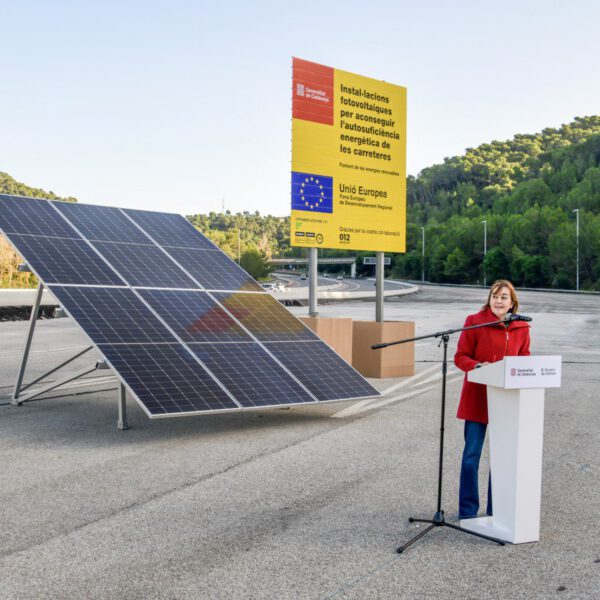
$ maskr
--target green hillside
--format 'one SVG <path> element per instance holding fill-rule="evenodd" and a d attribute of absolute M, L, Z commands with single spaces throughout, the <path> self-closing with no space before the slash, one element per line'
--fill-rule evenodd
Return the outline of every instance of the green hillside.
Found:
<path fill-rule="evenodd" d="M 425 273 L 429 280 L 441 282 L 474 283 L 482 281 L 484 267 L 488 281 L 500 277 L 510 278 L 519 286 L 574 288 L 576 279 L 576 233 L 574 208 L 580 211 L 580 268 L 582 289 L 600 289 L 600 116 L 575 118 L 573 123 L 532 135 L 516 135 L 512 140 L 485 144 L 422 171 L 419 176 L 408 180 L 408 207 L 407 254 L 396 258 L 393 274 L 416 279 L 421 277 L 421 227 L 425 227 L 426 247 Z M 485 221 L 487 225 L 487 258 L 482 265 Z"/>

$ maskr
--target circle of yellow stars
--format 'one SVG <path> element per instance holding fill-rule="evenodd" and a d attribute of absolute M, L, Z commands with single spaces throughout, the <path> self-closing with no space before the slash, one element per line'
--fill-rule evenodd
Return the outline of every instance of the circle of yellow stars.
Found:
<path fill-rule="evenodd" d="M 306 177 L 304 182 L 301 185 L 301 198 L 307 208 L 313 209 L 321 204 L 323 200 L 325 194 L 323 190 L 323 185 L 319 183 L 319 178 L 315 179 L 312 175 L 311 177 Z M 305 198 L 304 193 L 304 189 L 306 184 L 318 185 L 320 190 L 320 196 L 317 203 L 311 204 Z"/>

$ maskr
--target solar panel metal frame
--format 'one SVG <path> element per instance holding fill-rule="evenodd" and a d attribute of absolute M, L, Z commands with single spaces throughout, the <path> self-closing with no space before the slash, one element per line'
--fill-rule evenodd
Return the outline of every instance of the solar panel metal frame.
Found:
<path fill-rule="evenodd" d="M 101 207 L 118 211 L 145 235 L 150 239 L 152 245 L 158 248 L 199 287 L 193 288 L 177 288 L 131 285 L 88 239 L 78 229 L 58 207 L 61 201 L 43 200 L 48 203 L 73 231 L 78 236 L 67 239 L 78 239 L 85 242 L 123 283 L 119 285 L 64 284 L 59 282 L 46 284 L 24 255 L 32 272 L 38 279 L 41 285 L 51 291 L 53 287 L 95 287 L 104 289 L 119 288 L 131 289 L 140 301 L 148 308 L 167 330 L 213 380 L 239 407 L 233 408 L 192 411 L 153 415 L 116 368 L 106 359 L 116 377 L 127 389 L 149 418 L 153 419 L 234 412 L 262 410 L 270 408 L 279 408 L 348 401 L 381 396 L 381 393 L 368 383 L 360 373 L 350 365 L 345 363 L 375 391 L 372 395 L 319 400 L 269 349 L 264 342 L 255 336 L 210 291 L 202 286 L 168 251 L 168 247 L 160 244 L 128 214 L 136 209 L 124 209 L 116 207 Z M 142 296 L 137 290 L 144 290 L 199 291 L 206 293 L 251 339 L 258 346 L 312 398 L 313 402 L 271 404 L 262 406 L 242 406 L 225 386 L 199 358 L 189 346 L 192 342 L 185 342 L 177 334 Z M 218 293 L 255 294 L 270 298 L 269 292 L 259 290 L 255 291 L 225 290 L 218 290 Z M 87 332 L 71 314 L 67 308 L 63 307 L 68 315 L 77 323 L 92 345 L 104 356 L 99 344 L 93 341 Z M 19 249 L 12 241 L 9 233 L 0 228 L 1 232 L 20 255 Z M 21 198 L 25 200 L 41 200 L 22 196 L 0 194 L 0 198 L 7 197 L 14 199 Z M 297 321 L 313 335 L 313 331 L 304 323 L 290 314 L 290 318 Z M 341 358 L 329 345 L 323 342 L 337 356 Z M 156 212 L 157 215 L 172 214 Z M 79 205 L 99 207 L 101 205 Z M 154 344 L 142 344 L 150 347 Z M 215 252 L 223 252 L 217 248 Z M 146 213 L 153 211 L 140 211 Z"/>

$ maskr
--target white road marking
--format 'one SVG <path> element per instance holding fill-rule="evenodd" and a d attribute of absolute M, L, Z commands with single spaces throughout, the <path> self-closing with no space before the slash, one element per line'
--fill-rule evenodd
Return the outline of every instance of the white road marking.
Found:
<path fill-rule="evenodd" d="M 389 397 L 394 391 L 409 386 L 417 385 L 419 380 L 435 371 L 440 369 L 440 365 L 436 364 L 413 376 L 406 378 L 384 390 L 382 392 L 385 397 Z M 345 418 L 362 411 L 364 409 L 369 410 L 371 404 L 375 405 L 381 401 L 380 399 L 370 399 L 366 400 L 360 401 L 331 415 L 332 418 Z"/>
<path fill-rule="evenodd" d="M 409 399 L 416 396 L 428 391 L 432 390 L 438 387 L 437 385 L 431 385 L 431 386 L 417 390 L 412 391 L 390 398 L 384 399 L 365 407 L 357 412 L 357 414 L 371 410 L 376 408 L 380 408 L 387 405 L 397 402 L 401 400 Z"/>
<path fill-rule="evenodd" d="M 364 400 L 331 415 L 332 418 L 344 418 L 362 413 L 417 396 L 433 389 L 439 388 L 438 382 L 426 387 L 408 391 L 399 395 L 377 400 Z M 462 372 L 458 372 L 447 378 L 447 383 L 452 383 L 463 378 Z M 413 382 L 417 376 L 414 377 L 399 383 L 405 385 L 412 384 L 411 387 L 416 387 L 426 382 Z M 388 396 L 389 392 L 404 386 L 397 384 L 388 390 L 385 395 Z M 421 376 L 427 372 L 425 371 L 418 375 Z M 437 364 L 434 368 L 440 368 Z M 432 368 L 426 371 L 431 372 Z"/>
<path fill-rule="evenodd" d="M 389 395 L 394 391 L 400 388 L 410 385 L 433 372 L 440 369 L 440 365 L 436 364 L 423 371 L 401 381 L 382 391 L 384 395 Z"/>
<path fill-rule="evenodd" d="M 432 376 L 426 379 L 413 385 L 422 385 L 442 378 L 443 375 L 440 369 L 439 372 Z M 462 375 L 462 373 L 456 369 L 449 369 L 447 373 L 447 379 L 455 375 L 460 374 Z"/>
<path fill-rule="evenodd" d="M 344 418 L 352 415 L 359 411 L 366 405 L 374 401 L 371 399 L 359 401 L 329 416 L 335 418 Z"/>

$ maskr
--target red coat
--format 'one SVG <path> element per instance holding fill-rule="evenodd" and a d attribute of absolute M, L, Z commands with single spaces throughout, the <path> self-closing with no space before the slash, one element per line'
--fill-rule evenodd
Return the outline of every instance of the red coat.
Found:
<path fill-rule="evenodd" d="M 501 360 L 504 356 L 530 355 L 530 343 L 529 326 L 526 322 L 518 321 L 512 321 L 507 328 L 502 324 L 462 332 L 458 344 L 454 360 L 455 365 L 466 373 L 472 370 L 477 363 L 487 362 L 491 363 Z M 487 391 L 485 385 L 469 382 L 465 374 L 457 415 L 458 418 L 488 424 Z M 468 316 L 465 322 L 465 327 L 499 320 L 488 307 L 475 314 Z"/>

